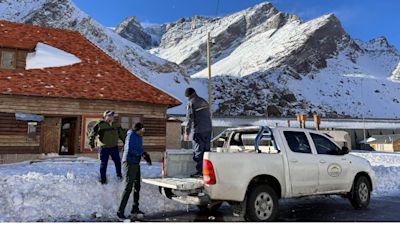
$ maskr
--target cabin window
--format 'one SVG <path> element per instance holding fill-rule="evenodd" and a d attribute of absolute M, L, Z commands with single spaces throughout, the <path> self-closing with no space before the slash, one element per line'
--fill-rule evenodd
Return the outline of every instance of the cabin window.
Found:
<path fill-rule="evenodd" d="M 37 122 L 28 122 L 28 126 L 27 133 L 28 140 L 33 141 L 37 140 L 36 139 L 36 134 Z"/>
<path fill-rule="evenodd" d="M 142 118 L 141 116 L 131 115 L 126 115 L 120 114 L 119 117 L 119 121 L 122 128 L 126 130 L 131 129 L 135 126 L 136 123 L 141 122 L 142 122 Z"/>
<path fill-rule="evenodd" d="M 1 61 L 0 68 L 5 69 L 16 69 L 16 55 L 14 51 L 2 51 L 1 54 Z"/>

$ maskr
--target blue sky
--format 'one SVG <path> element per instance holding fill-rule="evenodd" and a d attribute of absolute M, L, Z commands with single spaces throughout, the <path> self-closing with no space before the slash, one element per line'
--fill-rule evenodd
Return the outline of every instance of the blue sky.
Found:
<path fill-rule="evenodd" d="M 301 17 L 302 19 L 307 20 L 329 13 L 335 13 L 342 23 L 346 31 L 354 38 L 358 38 L 364 40 L 369 40 L 375 37 L 383 35 L 388 38 L 389 42 L 393 44 L 400 50 L 400 1 L 396 0 L 271 0 L 275 7 L 282 11 L 293 13 Z M 108 0 L 72 0 L 77 6 L 105 26 L 114 27 L 127 16 L 137 16 L 142 23 L 159 23 L 172 22 L 182 17 L 197 15 L 216 16 L 221 16 L 241 10 L 264 1 L 260 0 L 219 0 L 219 5 L 217 10 L 218 0 L 116 0 L 112 1 Z"/>

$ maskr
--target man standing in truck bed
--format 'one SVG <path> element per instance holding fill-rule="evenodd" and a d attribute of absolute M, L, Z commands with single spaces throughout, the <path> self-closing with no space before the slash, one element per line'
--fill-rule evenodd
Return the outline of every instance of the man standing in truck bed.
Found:
<path fill-rule="evenodd" d="M 193 144 L 194 154 L 193 158 L 196 163 L 196 173 L 190 176 L 195 178 L 203 176 L 202 175 L 203 156 L 205 151 L 210 151 L 210 146 L 212 127 L 211 115 L 208 102 L 202 98 L 197 95 L 196 91 L 192 88 L 187 88 L 184 95 L 188 98 L 187 113 L 186 115 L 187 123 L 185 130 L 185 140 L 189 140 L 189 136 L 193 130 L 193 138 L 192 142 Z"/>

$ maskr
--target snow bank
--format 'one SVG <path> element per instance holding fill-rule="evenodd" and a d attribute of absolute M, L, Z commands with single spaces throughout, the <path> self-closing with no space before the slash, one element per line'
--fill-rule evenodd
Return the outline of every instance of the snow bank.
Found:
<path fill-rule="evenodd" d="M 368 160 L 372 166 L 375 173 L 375 185 L 373 193 L 374 197 L 385 196 L 396 195 L 400 193 L 400 177 L 399 179 L 400 171 L 400 153 L 395 153 L 373 152 L 352 152 L 352 154 L 362 157 Z"/>
<path fill-rule="evenodd" d="M 76 161 L 60 159 L 33 163 L 26 162 L 17 164 L 3 165 L 0 166 L 0 222 L 25 221 L 69 221 L 73 220 L 86 221 L 95 221 L 102 218 L 108 220 L 116 218 L 116 213 L 119 201 L 123 188 L 123 184 L 117 180 L 112 162 L 109 165 L 107 174 L 109 183 L 106 185 L 100 185 L 98 172 L 99 166 L 99 160 L 91 159 L 86 158 L 82 160 L 78 158 Z M 146 214 L 161 213 L 165 211 L 182 210 L 186 209 L 186 206 L 167 199 L 158 193 L 158 187 L 142 184 L 140 200 L 140 207 Z M 142 165 L 142 177 L 155 177 L 160 176 L 160 164 L 156 163 L 152 166 Z M 126 209 L 126 214 L 130 213 L 132 197 Z"/>
<path fill-rule="evenodd" d="M 43 43 L 37 43 L 36 49 L 34 53 L 28 53 L 27 57 L 26 66 L 26 70 L 35 69 L 40 69 L 52 67 L 59 67 L 71 65 L 82 62 L 81 60 L 75 56 L 62 50 L 56 48 Z"/>

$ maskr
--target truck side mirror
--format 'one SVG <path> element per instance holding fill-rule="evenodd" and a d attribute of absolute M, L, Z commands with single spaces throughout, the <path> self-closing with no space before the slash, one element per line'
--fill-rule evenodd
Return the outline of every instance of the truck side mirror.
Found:
<path fill-rule="evenodd" d="M 342 154 L 344 155 L 349 153 L 349 148 L 345 146 L 343 146 L 341 150 Z"/>

